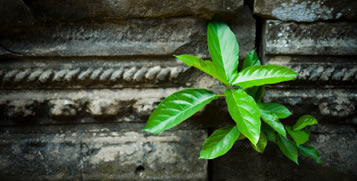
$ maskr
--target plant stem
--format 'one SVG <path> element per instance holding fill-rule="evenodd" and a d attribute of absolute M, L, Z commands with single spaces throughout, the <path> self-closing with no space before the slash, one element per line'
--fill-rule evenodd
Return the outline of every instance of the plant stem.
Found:
<path fill-rule="evenodd" d="M 220 97 L 224 97 L 226 95 L 222 94 L 218 94 L 215 96 Z"/>

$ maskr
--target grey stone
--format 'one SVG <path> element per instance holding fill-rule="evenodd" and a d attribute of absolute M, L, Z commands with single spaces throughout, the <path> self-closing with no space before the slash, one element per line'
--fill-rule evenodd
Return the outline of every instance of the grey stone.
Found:
<path fill-rule="evenodd" d="M 66 24 L 47 25 L 29 26 L 4 26 L 0 27 L 0 44 L 16 56 L 22 55 L 31 56 L 113 56 L 136 55 L 171 55 L 175 53 L 180 49 L 184 50 L 197 39 L 205 38 L 205 21 L 189 18 L 181 18 L 179 19 L 164 19 L 134 20 L 124 20 L 113 23 L 98 23 Z M 197 48 L 206 45 L 202 41 Z"/>
<path fill-rule="evenodd" d="M 357 135 L 354 128 L 349 126 L 329 125 L 321 125 L 317 127 L 323 127 L 324 132 L 313 132 L 307 145 L 312 145 L 318 149 L 321 154 L 321 164 L 317 164 L 313 159 L 299 155 L 299 166 L 284 156 L 279 149 L 274 143 L 269 142 L 267 147 L 262 155 L 253 150 L 248 142 L 244 141 L 237 142 L 230 152 L 226 155 L 212 161 L 212 180 L 225 180 L 229 181 L 240 180 L 255 180 L 259 181 L 282 180 L 305 180 L 309 181 L 322 180 L 341 180 L 352 181 L 356 179 L 357 175 L 357 160 L 354 155 L 357 150 Z M 327 129 L 324 127 L 330 127 Z"/>
<path fill-rule="evenodd" d="M 267 20 L 263 29 L 264 38 L 263 42 L 265 54 L 284 54 L 313 55 L 356 55 L 357 49 L 357 34 L 356 23 L 345 23 L 347 22 L 328 23 L 303 24 L 279 21 Z"/>
<path fill-rule="evenodd" d="M 86 0 L 67 0 L 63 1 L 49 0 L 44 1 L 40 0 L 23 1 L 17 0 L 7 0 L 2 2 L 0 12 L 1 17 L 0 22 L 4 23 L 14 23 L 10 20 L 19 21 L 24 23 L 39 22 L 78 21 L 92 19 L 106 19 L 104 20 L 115 19 L 144 18 L 180 17 L 187 16 L 196 16 L 202 18 L 209 19 L 214 15 L 223 15 L 235 13 L 239 7 L 243 6 L 243 0 L 212 0 L 208 1 L 202 0 L 178 0 L 174 1 L 170 0 L 136 0 L 135 2 L 131 0 L 92 0 L 89 2 Z"/>
<path fill-rule="evenodd" d="M 308 113 L 317 116 L 318 118 L 322 118 L 327 119 L 331 117 L 339 117 L 335 121 L 341 120 L 342 121 L 344 117 L 356 117 L 357 99 L 357 93 L 355 89 L 345 89 L 323 88 L 301 88 L 297 89 L 289 88 L 282 88 L 267 86 L 266 95 L 265 93 L 264 100 L 266 102 L 276 102 L 287 105 L 292 108 L 294 115 L 300 115 Z"/>
<path fill-rule="evenodd" d="M 149 19 L 119 20 L 114 23 L 110 22 L 102 23 L 97 21 L 90 23 L 59 23 L 55 25 L 21 26 L 6 26 L 0 27 L 0 43 L 1 47 L 5 48 L 4 56 L 70 56 L 68 57 L 76 56 L 80 57 L 85 56 L 112 56 L 167 55 L 171 56 L 174 54 L 192 54 L 204 58 L 209 58 L 207 46 L 206 28 L 207 22 L 199 19 L 187 18 L 174 18 L 170 19 Z M 228 23 L 238 38 L 240 46 L 240 57 L 241 59 L 250 51 L 255 48 L 255 21 L 248 7 L 245 6 L 238 9 L 238 13 L 234 15 Z"/>
<path fill-rule="evenodd" d="M 79 91 L 75 89 L 69 90 L 34 90 L 0 91 L 0 106 L 2 109 L 0 113 L 0 125 L 16 124 L 16 120 L 20 120 L 35 123 L 42 124 L 63 123 L 63 121 L 56 122 L 56 118 L 65 119 L 69 123 L 82 122 L 93 122 L 93 118 L 100 120 L 103 119 L 108 119 L 113 122 L 141 122 L 146 121 L 147 117 L 154 109 L 157 102 L 181 89 L 177 88 L 137 89 L 127 88 L 120 90 L 114 90 L 105 89 L 83 90 Z M 28 116 L 36 116 L 37 120 L 27 119 Z M 11 124 L 10 120 L 14 121 Z"/>
<path fill-rule="evenodd" d="M 357 18 L 357 2 L 349 0 L 341 0 L 337 1 L 333 0 L 311 0 L 307 1 L 303 0 L 277 0 L 273 1 L 269 0 L 254 0 L 254 13 L 265 18 L 269 19 L 273 18 L 285 21 L 310 22 L 318 21 L 323 20 L 334 20 L 347 19 L 352 20 Z"/>
<path fill-rule="evenodd" d="M 82 123 L 99 122 L 103 119 L 112 122 L 145 122 L 160 101 L 173 93 L 182 89 L 180 88 L 154 88 L 148 89 L 125 88 L 123 89 L 102 89 L 84 90 L 78 91 L 77 89 L 67 90 L 20 90 L 14 91 L 4 90 L 0 91 L 0 108 L 2 108 L 0 115 L 2 118 L 1 125 L 18 125 L 17 120 L 21 120 L 39 124 L 55 124 L 62 123 L 52 119 L 48 116 L 54 115 L 61 118 L 67 118 L 67 123 Z M 348 122 L 348 118 L 356 117 L 357 99 L 357 93 L 355 89 L 320 88 L 301 88 L 270 86 L 266 86 L 266 94 L 264 97 L 264 102 L 275 102 L 283 104 L 289 107 L 294 114 L 292 120 L 303 114 L 311 114 L 315 116 L 320 120 L 335 120 L 328 118 L 333 117 L 338 118 L 336 121 Z M 190 122 L 188 127 L 199 128 L 219 127 L 216 122 L 228 123 L 231 119 L 229 116 L 224 99 L 220 99 L 209 104 L 207 108 L 193 117 L 194 122 Z M 201 79 L 203 85 L 210 85 L 207 89 L 214 90 L 219 94 L 223 91 L 225 87 L 214 87 L 215 83 L 210 81 L 211 79 Z M 76 104 L 62 105 L 62 102 L 52 102 L 52 100 L 65 100 Z M 32 121 L 26 118 L 26 115 L 36 115 L 36 121 Z M 27 114 L 30 110 L 31 114 Z"/>
<path fill-rule="evenodd" d="M 30 88 L 28 89 L 41 88 L 62 88 L 66 87 L 71 88 L 120 88 L 134 85 L 140 87 L 161 87 L 184 86 L 186 82 L 190 82 L 192 71 L 186 71 L 190 67 L 177 63 L 173 57 L 164 59 L 154 58 L 141 58 L 137 59 L 137 64 L 129 59 L 120 59 L 120 61 L 107 60 L 92 58 L 88 60 L 76 60 L 76 63 L 62 58 L 61 62 L 53 61 L 45 61 L 40 59 L 36 59 L 35 63 L 27 59 L 18 60 L 11 63 L 5 62 L 0 69 L 0 89 L 7 89 L 12 88 L 21 89 Z M 162 67 L 158 65 L 160 63 Z"/>
<path fill-rule="evenodd" d="M 26 130 L 15 128 L 1 128 L 0 141 L 0 158 L 1 178 L 7 180 L 121 180 L 207 180 L 207 161 L 198 159 L 200 149 L 200 145 L 207 136 L 207 132 L 202 130 L 190 131 L 179 130 L 171 132 L 165 132 L 159 135 L 153 135 L 137 131 L 143 128 L 143 124 L 138 127 L 130 126 L 126 128 L 118 125 L 109 125 L 105 126 L 97 125 L 83 125 L 74 127 L 70 126 L 44 127 L 46 128 L 34 127 Z"/>
<path fill-rule="evenodd" d="M 242 60 L 248 53 L 254 49 L 255 49 L 256 33 L 256 21 L 251 12 L 248 6 L 245 6 L 239 9 L 239 13 L 229 22 L 231 29 L 235 34 L 237 38 L 239 46 L 240 51 L 239 52 L 239 58 Z"/>
<path fill-rule="evenodd" d="M 292 81 L 286 82 L 286 84 L 293 85 L 299 85 L 304 84 L 304 86 L 328 85 L 332 86 L 341 87 L 339 86 L 348 87 L 353 87 L 357 86 L 354 82 L 357 82 L 357 64 L 355 63 L 356 59 L 353 57 L 348 58 L 344 57 L 328 56 L 282 56 L 265 56 L 263 61 L 267 64 L 274 64 L 286 66 L 290 68 L 299 74 L 296 80 Z"/>

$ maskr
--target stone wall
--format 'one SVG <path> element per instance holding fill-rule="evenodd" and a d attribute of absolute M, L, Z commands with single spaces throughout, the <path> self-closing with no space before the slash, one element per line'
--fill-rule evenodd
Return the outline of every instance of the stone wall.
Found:
<path fill-rule="evenodd" d="M 6 180 L 215 180 L 357 180 L 357 136 L 356 132 L 357 118 L 357 1 L 349 0 L 276 0 L 131 0 L 66 0 L 62 1 L 48 0 L 0 0 L 0 177 Z M 269 144 L 264 154 L 256 153 L 247 142 L 240 142 L 226 155 L 214 160 L 199 160 L 198 156 L 204 139 L 215 129 L 231 123 L 224 100 L 216 100 L 205 109 L 176 128 L 158 135 L 149 134 L 142 131 L 149 115 L 163 98 L 180 89 L 193 87 L 208 88 L 219 92 L 223 91 L 221 84 L 193 68 L 189 68 L 171 55 L 187 53 L 209 59 L 206 38 L 206 27 L 209 20 L 218 20 L 226 22 L 236 34 L 240 47 L 240 60 L 252 49 L 257 48 L 263 63 L 285 65 L 300 73 L 296 81 L 268 86 L 264 100 L 281 103 L 291 108 L 294 115 L 288 122 L 294 121 L 300 115 L 310 113 L 318 118 L 320 124 L 312 129 L 311 144 L 320 149 L 322 164 L 317 164 L 310 158 L 301 158 L 299 167 L 285 158 L 275 145 Z"/>

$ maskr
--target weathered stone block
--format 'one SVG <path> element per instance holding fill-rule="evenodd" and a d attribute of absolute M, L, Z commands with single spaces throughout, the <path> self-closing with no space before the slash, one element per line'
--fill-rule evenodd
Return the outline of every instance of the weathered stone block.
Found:
<path fill-rule="evenodd" d="M 302 0 L 277 0 L 273 1 L 269 0 L 254 0 L 254 13 L 265 18 L 274 18 L 285 21 L 310 22 L 322 20 L 328 20 L 351 19 L 357 19 L 357 2 L 349 0 L 338 0 L 340 1 L 332 0 L 308 0 L 310 1 Z"/>
<path fill-rule="evenodd" d="M 115 125 L 89 125 L 83 126 L 52 127 L 10 128 L 1 127 L 0 142 L 0 176 L 6 180 L 125 180 L 207 180 L 207 161 L 198 159 L 201 144 L 207 136 L 207 132 L 202 130 L 190 131 L 179 130 L 172 132 L 165 132 L 159 135 L 152 135 L 141 132 L 142 126 L 136 127 L 130 126 L 124 129 L 123 126 Z"/>
<path fill-rule="evenodd" d="M 264 97 L 264 102 L 275 102 L 287 105 L 289 106 L 295 115 L 300 115 L 308 113 L 314 115 L 315 115 L 319 118 L 324 118 L 324 120 L 334 120 L 328 118 L 334 117 L 337 119 L 334 121 L 343 121 L 345 120 L 340 118 L 352 117 L 356 117 L 357 99 L 357 91 L 354 89 L 344 89 L 322 88 L 300 88 L 296 89 L 292 88 L 284 88 L 272 87 L 267 86 L 266 93 Z"/>
<path fill-rule="evenodd" d="M 7 0 L 0 4 L 0 16 L 1 14 L 0 22 L 6 23 L 27 22 L 33 20 L 29 22 L 47 22 L 70 21 L 76 21 L 90 19 L 105 19 L 107 20 L 113 18 L 118 19 L 141 18 L 154 18 L 171 17 L 194 16 L 210 19 L 214 14 L 232 14 L 236 12 L 239 7 L 243 6 L 243 0 L 212 0 L 208 1 L 204 0 L 138 0 L 134 1 L 130 0 L 93 0 L 89 1 L 85 0 L 63 0 L 65 1 L 48 0 L 44 1 L 40 0 L 23 1 L 17 0 Z M 15 22 L 10 21 L 15 19 Z M 13 19 L 5 18 L 9 17 Z"/>
<path fill-rule="evenodd" d="M 115 90 L 104 89 L 100 90 L 68 90 L 58 91 L 54 90 L 14 91 L 0 91 L 0 107 L 2 111 L 0 112 L 1 124 L 6 124 L 7 120 L 15 120 L 20 121 L 31 120 L 35 123 L 43 123 L 56 122 L 55 119 L 59 123 L 65 120 L 72 122 L 76 120 L 82 122 L 92 122 L 93 120 L 85 118 L 95 118 L 101 120 L 109 120 L 118 122 L 129 121 L 144 121 L 147 117 L 153 110 L 155 105 L 160 102 L 163 98 L 179 90 L 178 88 L 156 89 L 129 89 Z"/>
<path fill-rule="evenodd" d="M 109 23 L 101 24 L 97 23 L 77 24 L 71 24 L 32 26 L 4 27 L 0 28 L 0 36 L 1 34 L 0 44 L 4 47 L 17 55 L 36 56 L 113 56 L 136 55 L 172 55 L 180 48 L 185 46 L 193 42 L 193 38 L 200 40 L 200 38 L 205 38 L 205 22 L 198 20 L 187 18 L 181 19 L 167 19 L 145 20 L 129 20 L 115 23 Z"/>
<path fill-rule="evenodd" d="M 205 58 L 209 57 L 206 39 L 206 29 L 207 22 L 203 20 L 190 18 L 171 19 L 144 19 L 119 20 L 115 22 L 104 22 L 97 21 L 89 23 L 59 23 L 55 25 L 21 26 L 17 26 L 7 25 L 0 27 L 0 55 L 27 56 L 68 56 L 72 57 L 76 56 L 80 57 L 95 56 L 137 56 L 168 55 L 188 53 Z M 238 13 L 234 15 L 229 23 L 234 32 L 237 36 L 240 43 L 240 58 L 242 58 L 255 47 L 255 21 L 248 7 L 244 6 L 239 8 Z"/>
<path fill-rule="evenodd" d="M 326 23 L 304 24 L 268 20 L 265 24 L 263 32 L 264 40 L 263 38 L 264 54 L 286 54 L 313 55 L 357 55 L 357 34 L 356 23 Z"/>
<path fill-rule="evenodd" d="M 212 161 L 212 180 L 218 181 L 221 180 L 231 181 L 240 180 L 254 180 L 259 181 L 282 180 L 300 181 L 301 180 L 313 181 L 320 180 L 339 180 L 354 181 L 357 176 L 357 158 L 354 156 L 357 151 L 357 135 L 354 128 L 350 126 L 324 125 L 320 123 L 317 129 L 312 132 L 311 139 L 308 144 L 316 147 L 321 152 L 321 164 L 317 164 L 313 159 L 305 157 L 299 157 L 299 165 L 297 165 L 282 154 L 277 145 L 270 141 L 264 153 L 260 154 L 255 151 L 248 142 L 238 142 L 228 154 Z"/>

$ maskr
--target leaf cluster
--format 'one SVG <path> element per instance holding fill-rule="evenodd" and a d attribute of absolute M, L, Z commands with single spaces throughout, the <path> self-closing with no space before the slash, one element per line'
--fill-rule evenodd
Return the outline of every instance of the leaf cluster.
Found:
<path fill-rule="evenodd" d="M 228 108 L 229 113 L 234 121 L 234 125 L 215 130 L 204 142 L 200 155 L 200 159 L 213 159 L 223 155 L 229 151 L 237 141 L 247 138 L 251 143 L 252 147 L 258 152 L 262 153 L 267 145 L 268 141 L 275 143 L 286 157 L 298 164 L 298 151 L 305 156 L 310 156 L 320 163 L 320 156 L 318 151 L 312 146 L 304 145 L 309 139 L 310 134 L 307 127 L 318 123 L 314 117 L 307 115 L 303 116 L 291 127 L 283 124 L 280 120 L 288 117 L 292 114 L 287 107 L 276 103 L 265 103 L 261 101 L 265 90 L 264 85 L 277 83 L 292 80 L 297 76 L 297 73 L 286 67 L 278 65 L 262 65 L 255 50 L 251 51 L 244 59 L 241 71 L 238 72 L 239 56 L 239 46 L 234 34 L 226 24 L 218 22 L 213 22 L 208 25 L 207 34 L 208 46 L 212 61 L 202 59 L 192 55 L 177 55 L 176 57 L 187 65 L 194 67 L 210 75 L 226 85 L 226 89 L 224 95 Z M 169 96 L 161 102 L 151 115 L 144 130 L 149 132 L 158 134 L 179 124 L 193 115 L 200 110 L 206 105 L 220 96 L 209 90 L 203 89 L 184 89 Z"/>

